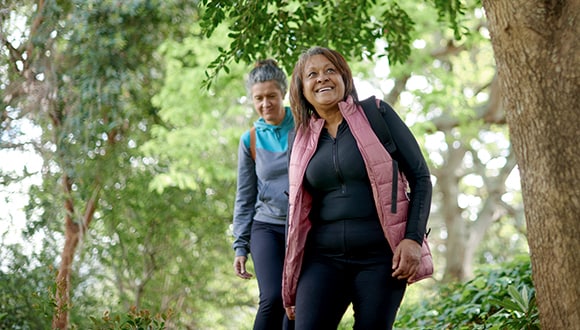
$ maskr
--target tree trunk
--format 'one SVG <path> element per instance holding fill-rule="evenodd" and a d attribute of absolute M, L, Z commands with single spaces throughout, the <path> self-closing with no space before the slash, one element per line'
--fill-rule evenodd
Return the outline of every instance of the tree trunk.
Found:
<path fill-rule="evenodd" d="M 580 120 L 579 87 L 580 65 L 579 61 L 580 53 L 579 41 L 580 29 L 580 0 L 547 0 L 543 1 L 513 0 L 508 1 L 484 0 L 483 4 L 487 15 L 500 81 L 502 87 L 512 145 L 518 159 L 531 255 L 534 284 L 537 292 L 537 298 L 542 329 L 572 329 L 580 325 L 580 259 L 576 254 L 580 247 L 580 154 L 578 148 Z"/>
<path fill-rule="evenodd" d="M 473 278 L 473 266 L 476 253 L 490 226 L 504 214 L 509 212 L 501 201 L 501 197 L 506 191 L 506 180 L 516 165 L 513 153 L 507 156 L 505 165 L 496 176 L 485 176 L 485 165 L 480 163 L 474 158 L 476 165 L 479 169 L 475 172 L 485 179 L 486 188 L 488 195 L 479 212 L 475 222 L 462 217 L 462 210 L 458 204 L 460 192 L 458 186 L 465 173 L 459 175 L 465 154 L 465 148 L 460 148 L 450 152 L 443 171 L 435 171 L 437 178 L 437 184 L 442 197 L 440 203 L 441 212 L 444 219 L 447 231 L 445 259 L 446 263 L 443 282 L 464 281 Z M 448 150 L 452 149 L 452 143 L 448 143 Z"/>
<path fill-rule="evenodd" d="M 87 206 L 83 215 L 78 222 L 75 219 L 74 201 L 71 194 L 72 190 L 72 180 L 66 175 L 63 176 L 63 187 L 65 194 L 65 244 L 61 256 L 61 263 L 56 280 L 55 305 L 55 311 L 52 322 L 52 329 L 56 329 L 63 330 L 68 328 L 68 323 L 70 303 L 70 292 L 71 274 L 74 258 L 77 248 L 93 217 L 96 207 L 99 189 L 96 189 L 92 198 L 87 202 Z"/>
<path fill-rule="evenodd" d="M 444 282 L 461 281 L 465 276 L 463 265 L 465 258 L 465 247 L 467 235 L 467 228 L 461 216 L 461 209 L 458 204 L 459 188 L 459 182 L 460 178 L 456 175 L 454 170 L 460 167 L 466 151 L 464 147 L 456 148 L 450 147 L 453 143 L 449 133 L 446 132 L 447 138 L 448 151 L 445 157 L 444 170 L 434 170 L 437 180 L 437 184 L 441 197 L 440 201 L 441 205 L 441 216 L 443 217 L 447 234 L 445 238 L 445 258 L 446 262 L 443 279 Z"/>

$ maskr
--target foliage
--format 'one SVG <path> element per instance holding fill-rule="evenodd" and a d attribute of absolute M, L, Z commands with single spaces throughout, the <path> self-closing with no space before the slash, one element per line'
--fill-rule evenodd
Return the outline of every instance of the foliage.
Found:
<path fill-rule="evenodd" d="M 48 232 L 43 239 L 47 245 L 62 246 L 63 219 L 70 219 L 67 228 L 80 228 L 80 252 L 77 257 L 88 257 L 83 264 L 60 267 L 73 270 L 70 301 L 57 308 L 71 313 L 71 324 L 81 324 L 78 315 L 89 312 L 96 305 L 85 297 L 108 298 L 122 296 L 109 290 L 116 287 L 103 284 L 98 272 L 92 274 L 86 270 L 104 265 L 111 254 L 90 255 L 100 249 L 82 250 L 92 246 L 92 242 L 85 242 L 86 236 L 105 242 L 116 242 L 115 237 L 97 236 L 103 232 L 89 227 L 93 218 L 97 227 L 107 227 L 102 223 L 113 222 L 111 218 L 101 216 L 112 209 L 125 216 L 142 216 L 133 220 L 145 223 L 160 222 L 159 213 L 147 213 L 146 200 L 142 200 L 140 212 L 131 213 L 132 209 L 114 199 L 127 197 L 128 204 L 143 196 L 152 177 L 138 175 L 155 168 L 155 161 L 149 163 L 134 152 L 148 135 L 150 126 L 159 120 L 150 97 L 159 87 L 163 75 L 161 59 L 156 53 L 159 44 L 168 37 L 179 38 L 185 17 L 189 21 L 195 10 L 195 2 L 175 0 L 171 1 L 77 1 L 73 3 L 58 1 L 39 1 L 13 2 L 0 14 L 14 17 L 24 25 L 21 31 L 9 31 L 2 19 L 2 56 L 10 65 L 3 68 L 1 87 L 7 96 L 2 98 L 2 129 L 10 132 L 20 119 L 27 119 L 42 132 L 34 144 L 43 158 L 42 183 L 31 188 L 30 203 L 27 209 L 29 235 Z M 148 250 L 142 251 L 138 242 L 129 242 L 129 249 L 147 256 Z M 140 264 L 127 261 L 129 270 L 141 273 Z M 139 192 L 123 188 L 135 181 L 139 183 Z M 57 257 L 40 261 L 51 266 Z M 69 292 L 69 288 L 59 284 L 55 289 Z M 165 204 L 157 207 L 160 211 L 172 209 Z M 106 289 L 102 294 L 93 294 L 100 289 Z M 220 226 L 219 234 L 226 230 Z M 125 283 L 118 283 L 121 289 Z"/>
<path fill-rule="evenodd" d="M 396 1 L 351 0 L 347 1 L 291 1 L 273 0 L 266 3 L 262 1 L 244 1 L 202 0 L 203 11 L 201 22 L 205 36 L 210 37 L 218 25 L 227 24 L 230 31 L 228 36 L 232 39 L 229 47 L 220 47 L 218 56 L 208 67 L 210 73 L 205 77 L 209 88 L 212 79 L 222 70 L 228 72 L 231 61 L 251 63 L 257 58 L 272 56 L 282 62 L 289 73 L 299 53 L 314 45 L 327 46 L 359 59 L 365 54 L 375 54 L 374 42 L 378 39 L 387 40 L 383 49 L 391 63 L 403 63 L 410 56 L 410 47 L 413 40 L 414 22 L 409 11 L 404 10 Z M 461 35 L 458 22 L 463 9 L 463 0 L 427 2 L 437 9 L 439 19 L 448 21 L 457 37 Z"/>
<path fill-rule="evenodd" d="M 519 290 L 513 285 L 508 286 L 509 299 L 505 297 L 502 301 L 492 299 L 492 302 L 502 307 L 502 311 L 498 312 L 498 318 L 507 318 L 506 322 L 501 324 L 502 326 L 506 326 L 511 329 L 539 329 L 539 313 L 538 313 L 534 289 L 524 286 Z"/>
<path fill-rule="evenodd" d="M 465 8 L 462 0 L 433 0 L 434 6 L 437 10 L 439 20 L 447 20 L 450 26 L 454 33 L 456 39 L 460 39 L 462 34 L 460 21 L 463 14 L 465 14 Z"/>
<path fill-rule="evenodd" d="M 156 176 L 152 183 L 153 188 L 161 192 L 166 187 L 198 190 L 204 187 L 215 191 L 233 188 L 235 184 L 237 157 L 237 146 L 241 132 L 250 126 L 250 118 L 254 117 L 253 111 L 249 112 L 244 100 L 246 95 L 243 79 L 243 72 L 248 71 L 241 65 L 233 66 L 229 75 L 217 80 L 214 88 L 205 93 L 201 86 L 203 73 L 210 61 L 217 47 L 224 44 L 227 38 L 223 28 L 216 31 L 216 37 L 212 39 L 204 39 L 199 37 L 200 26 L 195 22 L 191 27 L 191 36 L 180 41 L 168 40 L 160 48 L 166 62 L 166 75 L 163 86 L 151 100 L 159 109 L 159 114 L 162 122 L 152 128 L 153 138 L 141 148 L 145 155 L 152 157 L 165 167 L 163 172 Z M 230 200 L 223 200 L 227 205 L 231 205 Z M 232 191 L 228 191 L 224 196 L 229 196 Z"/>
<path fill-rule="evenodd" d="M 34 266 L 34 258 L 22 253 L 23 246 L 17 245 L 3 246 L 0 250 L 0 258 L 3 266 L 0 270 L 0 329 L 21 329 L 25 330 L 44 329 L 50 322 L 52 315 L 53 303 L 47 298 L 54 284 L 53 273 L 48 266 Z"/>
<path fill-rule="evenodd" d="M 482 267 L 476 271 L 475 277 L 465 283 L 456 283 L 440 286 L 434 295 L 424 298 L 418 305 L 404 305 L 399 314 L 395 327 L 402 329 L 534 329 L 539 329 L 539 321 L 537 309 L 535 302 L 535 291 L 532 281 L 531 264 L 528 256 L 522 256 L 509 263 L 504 263 L 494 267 Z"/>
<path fill-rule="evenodd" d="M 172 311 L 170 310 L 165 313 L 152 315 L 148 310 L 139 310 L 133 305 L 126 314 L 112 314 L 107 311 L 104 314 L 100 319 L 94 317 L 90 317 L 94 324 L 87 329 L 112 330 L 135 330 L 139 329 L 158 330 L 166 329 L 166 324 L 172 315 Z"/>

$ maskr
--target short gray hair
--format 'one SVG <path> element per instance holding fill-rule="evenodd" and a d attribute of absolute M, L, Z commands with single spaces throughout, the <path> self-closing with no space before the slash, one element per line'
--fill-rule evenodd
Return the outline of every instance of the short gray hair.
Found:
<path fill-rule="evenodd" d="M 285 96 L 288 88 L 287 76 L 278 66 L 276 61 L 272 59 L 267 59 L 256 62 L 255 66 L 250 72 L 246 84 L 247 91 L 251 96 L 251 89 L 254 84 L 270 81 L 275 81 L 281 91 L 283 96 Z"/>

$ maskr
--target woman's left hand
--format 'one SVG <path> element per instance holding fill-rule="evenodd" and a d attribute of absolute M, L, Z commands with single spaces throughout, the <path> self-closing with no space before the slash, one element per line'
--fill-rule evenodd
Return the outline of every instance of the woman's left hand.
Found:
<path fill-rule="evenodd" d="M 295 306 L 290 306 L 292 307 L 285 307 L 286 313 L 289 320 L 295 320 Z"/>
<path fill-rule="evenodd" d="M 403 239 L 397 247 L 393 257 L 393 263 L 392 267 L 393 271 L 392 276 L 400 280 L 403 279 L 412 280 L 418 271 L 421 259 L 421 246 L 416 241 L 409 239 Z"/>

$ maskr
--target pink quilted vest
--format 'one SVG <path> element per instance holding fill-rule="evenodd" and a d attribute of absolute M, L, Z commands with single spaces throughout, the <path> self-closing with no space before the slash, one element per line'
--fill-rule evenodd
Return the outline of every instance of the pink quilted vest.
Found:
<path fill-rule="evenodd" d="M 377 210 L 385 236 L 393 252 L 404 237 L 406 226 L 409 203 L 406 192 L 408 184 L 402 172 L 398 176 L 396 213 L 391 213 L 393 168 L 391 157 L 374 133 L 362 109 L 349 97 L 346 101 L 338 104 L 343 117 L 347 122 L 354 137 L 364 160 L 371 184 Z M 288 239 L 283 276 L 282 291 L 285 307 L 294 306 L 297 285 L 303 259 L 306 239 L 311 226 L 308 216 L 311 209 L 312 199 L 302 184 L 306 168 L 316 149 L 320 134 L 324 125 L 324 120 L 312 118 L 308 130 L 297 129 L 289 165 L 289 194 Z M 433 272 L 433 260 L 425 237 L 422 247 L 422 257 L 419 271 L 413 282 L 430 277 Z"/>

